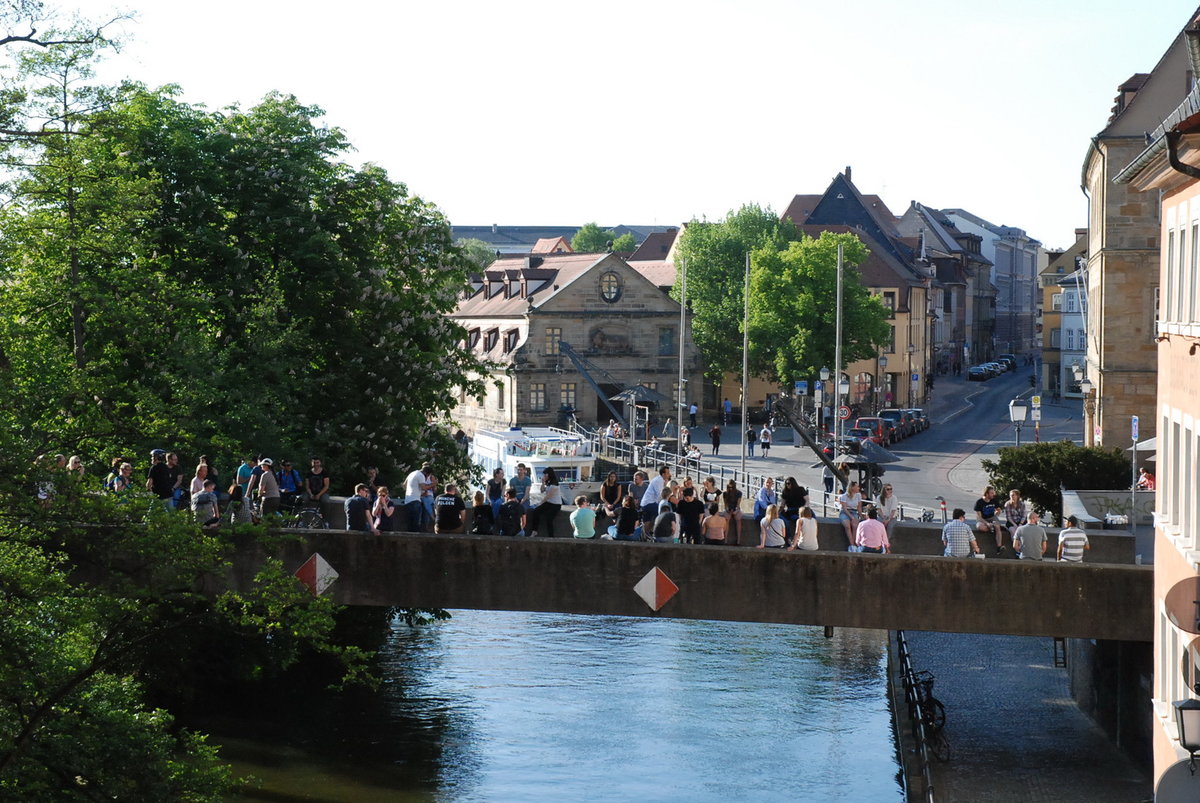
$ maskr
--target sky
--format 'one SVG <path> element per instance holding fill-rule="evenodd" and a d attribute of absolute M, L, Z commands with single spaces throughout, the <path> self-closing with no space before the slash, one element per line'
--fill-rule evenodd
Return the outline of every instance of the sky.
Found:
<path fill-rule="evenodd" d="M 134 18 L 115 26 L 125 46 L 100 69 L 103 80 L 134 79 L 150 85 L 179 84 L 185 100 L 214 108 L 251 105 L 273 90 L 325 109 L 325 123 L 343 129 L 355 147 L 351 162 L 376 162 L 458 225 L 676 225 L 691 219 L 718 220 L 747 202 L 782 210 L 797 193 L 821 193 L 847 165 L 860 191 L 879 195 L 897 215 L 914 199 L 928 206 L 963 208 L 994 223 L 1021 227 L 1048 247 L 1067 248 L 1087 217 L 1079 175 L 1090 138 L 1104 128 L 1118 85 L 1135 72 L 1149 72 L 1193 14 L 1196 0 L 1009 0 L 999 3 L 970 0 L 855 0 L 851 2 L 614 0 L 603 4 L 532 0 L 421 0 L 313 2 L 306 0 L 133 0 L 124 4 L 81 0 L 59 5 L 96 19 L 132 11 Z"/>

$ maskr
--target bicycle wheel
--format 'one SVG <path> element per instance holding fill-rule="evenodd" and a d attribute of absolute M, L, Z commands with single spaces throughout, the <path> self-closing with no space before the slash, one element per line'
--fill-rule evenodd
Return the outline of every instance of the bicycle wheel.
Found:
<path fill-rule="evenodd" d="M 302 529 L 328 529 L 328 524 L 324 519 L 320 512 L 313 510 L 303 510 L 298 516 L 296 520 L 296 527 Z"/>
<path fill-rule="evenodd" d="M 931 730 L 940 732 L 945 726 L 946 718 L 944 705 L 937 698 L 929 697 L 925 702 L 923 709 L 926 728 Z"/>

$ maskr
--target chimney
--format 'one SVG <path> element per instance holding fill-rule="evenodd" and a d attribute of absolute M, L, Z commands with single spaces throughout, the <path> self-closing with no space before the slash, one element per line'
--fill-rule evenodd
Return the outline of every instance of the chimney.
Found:
<path fill-rule="evenodd" d="M 847 181 L 852 181 L 852 173 L 851 166 L 847 165 L 845 169 L 844 174 Z"/>

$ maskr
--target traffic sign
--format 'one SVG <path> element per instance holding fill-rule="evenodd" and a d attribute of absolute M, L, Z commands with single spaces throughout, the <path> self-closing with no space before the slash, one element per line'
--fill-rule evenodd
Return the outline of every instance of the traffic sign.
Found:
<path fill-rule="evenodd" d="M 915 372 L 911 374 L 911 382 L 915 382 L 919 381 L 919 374 Z"/>
<path fill-rule="evenodd" d="M 813 385 L 816 392 L 822 391 L 823 385 L 821 380 L 814 380 Z"/>
<path fill-rule="evenodd" d="M 679 588 L 662 570 L 655 566 L 635 584 L 634 591 L 652 610 L 658 611 L 678 592 Z"/>
<path fill-rule="evenodd" d="M 1041 405 L 1041 395 L 1035 395 L 1031 397 L 1031 403 L 1033 408 L 1039 408 Z"/>
<path fill-rule="evenodd" d="M 1032 421 L 1037 422 L 1041 420 L 1041 411 L 1039 407 L 1034 407 L 1030 412 Z"/>
<path fill-rule="evenodd" d="M 838 415 L 841 420 L 848 420 L 851 415 L 851 411 L 849 407 L 843 405 L 838 408 Z"/>
<path fill-rule="evenodd" d="M 794 385 L 794 390 L 796 395 L 808 395 L 808 382 L 805 380 L 797 380 Z"/>
<path fill-rule="evenodd" d="M 314 553 L 294 574 L 313 596 L 318 596 L 328 589 L 340 575 L 319 553 Z"/>

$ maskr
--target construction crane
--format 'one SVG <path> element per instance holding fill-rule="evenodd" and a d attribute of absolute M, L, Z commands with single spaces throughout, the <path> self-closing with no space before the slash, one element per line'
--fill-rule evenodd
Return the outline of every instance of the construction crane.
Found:
<path fill-rule="evenodd" d="M 798 410 L 795 397 L 779 397 L 774 403 L 773 409 L 787 419 L 796 433 L 810 448 L 820 461 L 832 471 L 841 487 L 848 487 L 848 474 L 843 474 L 815 440 L 810 436 L 807 424 Z M 834 444 L 835 452 L 842 445 Z"/>
<path fill-rule="evenodd" d="M 558 346 L 560 353 L 568 357 L 577 370 L 593 389 L 619 423 L 623 429 L 629 429 L 629 425 L 625 417 L 614 405 L 592 375 L 592 370 L 616 386 L 623 386 L 624 383 L 617 381 L 613 376 L 603 369 L 595 365 L 577 353 L 566 341 L 558 340 Z"/>

